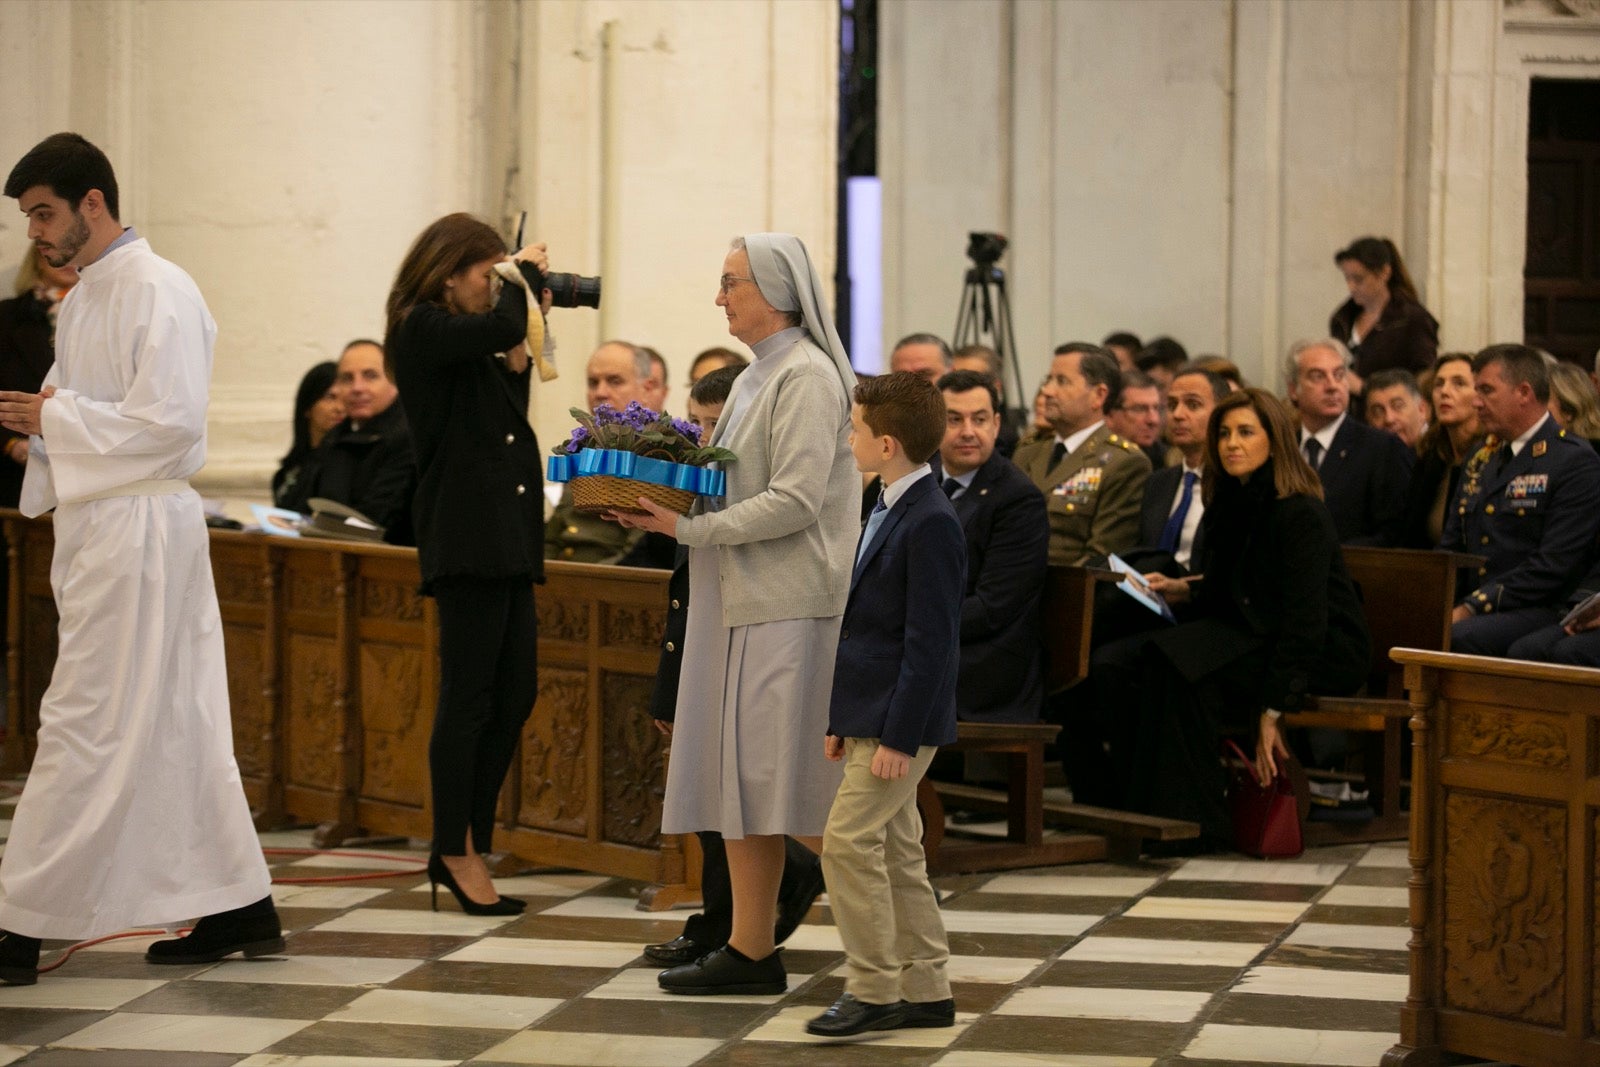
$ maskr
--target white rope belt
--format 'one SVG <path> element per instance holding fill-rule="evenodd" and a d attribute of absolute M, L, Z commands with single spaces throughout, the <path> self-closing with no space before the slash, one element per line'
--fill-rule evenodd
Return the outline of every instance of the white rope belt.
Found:
<path fill-rule="evenodd" d="M 90 494 L 70 502 L 79 503 L 121 497 L 155 496 L 176 494 L 190 489 L 190 484 L 184 479 L 148 479 L 129 483 Z"/>

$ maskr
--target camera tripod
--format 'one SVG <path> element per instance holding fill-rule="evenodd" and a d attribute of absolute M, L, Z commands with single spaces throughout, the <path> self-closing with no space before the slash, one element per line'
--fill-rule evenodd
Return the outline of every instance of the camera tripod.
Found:
<path fill-rule="evenodd" d="M 956 350 L 968 344 L 988 343 L 998 355 L 1002 386 L 1008 367 L 1014 388 L 1007 406 L 1027 409 L 1031 403 L 1031 395 L 1024 392 L 1015 356 L 1015 343 L 1005 273 L 994 261 L 974 258 L 975 265 L 967 270 L 951 347 Z"/>

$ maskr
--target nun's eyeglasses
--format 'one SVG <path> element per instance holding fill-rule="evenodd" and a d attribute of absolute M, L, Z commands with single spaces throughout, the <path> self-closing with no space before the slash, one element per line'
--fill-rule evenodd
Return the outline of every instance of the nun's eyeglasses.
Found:
<path fill-rule="evenodd" d="M 724 274 L 720 277 L 719 284 L 720 290 L 723 295 L 728 295 L 736 283 L 741 282 L 754 282 L 753 277 L 747 277 Z"/>

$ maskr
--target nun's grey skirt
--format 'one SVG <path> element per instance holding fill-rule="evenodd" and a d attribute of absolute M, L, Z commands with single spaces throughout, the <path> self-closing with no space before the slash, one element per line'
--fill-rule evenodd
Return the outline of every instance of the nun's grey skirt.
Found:
<path fill-rule="evenodd" d="M 734 840 L 749 835 L 821 835 L 842 774 L 842 763 L 829 763 L 823 753 L 841 618 L 783 620 L 728 629 L 723 624 L 716 547 L 690 549 L 690 599 L 662 824 L 664 834 L 714 830 Z"/>

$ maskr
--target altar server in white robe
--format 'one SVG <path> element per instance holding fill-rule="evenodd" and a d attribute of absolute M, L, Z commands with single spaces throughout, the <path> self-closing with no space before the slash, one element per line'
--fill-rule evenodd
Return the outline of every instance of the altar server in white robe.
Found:
<path fill-rule="evenodd" d="M 284 945 L 265 866 L 234 760 L 221 626 L 200 499 L 185 480 L 202 467 L 215 325 L 192 278 L 119 223 L 115 176 L 104 153 L 76 134 L 57 134 L 38 145 L 12 171 L 4 188 L 28 217 L 29 236 L 52 265 L 76 264 L 82 278 L 58 315 L 55 364 L 39 394 L 0 392 L 0 424 L 32 436 L 20 509 L 31 517 L 55 509 L 51 581 L 60 615 L 58 661 L 41 706 L 37 750 L 0 864 L 0 981 L 27 985 L 36 980 L 40 938 L 82 940 L 138 926 L 174 927 L 200 916 L 190 936 L 153 943 L 146 954 L 151 963 L 194 963 L 281 951 Z"/>

